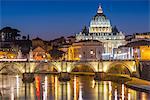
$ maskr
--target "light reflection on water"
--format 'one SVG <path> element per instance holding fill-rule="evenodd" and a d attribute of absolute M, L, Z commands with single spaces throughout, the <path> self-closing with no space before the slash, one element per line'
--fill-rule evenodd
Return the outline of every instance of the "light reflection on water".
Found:
<path fill-rule="evenodd" d="M 108 81 L 102 81 L 100 82 L 94 81 L 92 76 L 72 76 L 72 77 L 71 81 L 67 82 L 59 82 L 58 79 L 57 75 L 49 75 L 43 76 L 45 75 L 39 75 L 35 76 L 35 82 L 30 84 L 24 84 L 22 81 L 21 76 L 14 76 L 4 75 L 0 75 L 0 90 L 3 96 L 1 98 L 0 96 L 0 100 L 3 98 L 3 100 L 150 100 L 150 94 L 143 92 L 136 91 L 128 88 L 123 84 L 119 84 Z"/>

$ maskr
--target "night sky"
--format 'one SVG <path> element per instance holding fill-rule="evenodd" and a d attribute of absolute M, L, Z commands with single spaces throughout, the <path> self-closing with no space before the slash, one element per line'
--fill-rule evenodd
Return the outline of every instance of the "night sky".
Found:
<path fill-rule="evenodd" d="M 0 28 L 2 28 L 6 26 L 11 26 L 12 28 L 16 28 L 20 30 L 22 35 L 26 34 L 28 34 L 33 38 L 37 37 L 37 36 L 48 40 L 53 39 L 57 37 L 74 35 L 76 33 L 80 32 L 84 25 L 89 26 L 89 23 L 92 17 L 96 14 L 97 10 L 99 4 L 101 4 L 104 12 L 106 16 L 110 19 L 113 26 L 116 25 L 120 31 L 124 32 L 126 35 L 129 34 L 137 32 L 150 32 L 150 1 L 148 0 L 0 0 Z"/>

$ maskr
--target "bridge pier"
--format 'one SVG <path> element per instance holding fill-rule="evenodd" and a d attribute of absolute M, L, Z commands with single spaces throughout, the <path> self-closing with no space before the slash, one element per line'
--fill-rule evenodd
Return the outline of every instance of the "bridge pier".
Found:
<path fill-rule="evenodd" d="M 70 73 L 66 72 L 60 72 L 59 77 L 58 76 L 59 81 L 70 81 L 71 78 Z"/>
<path fill-rule="evenodd" d="M 34 74 L 32 73 L 23 73 L 23 77 L 22 81 L 25 83 L 30 83 L 34 82 L 35 78 L 34 79 Z"/>
<path fill-rule="evenodd" d="M 96 72 L 94 78 L 94 80 L 99 80 L 97 81 L 104 80 L 105 76 L 106 78 L 106 73 L 104 72 Z"/>

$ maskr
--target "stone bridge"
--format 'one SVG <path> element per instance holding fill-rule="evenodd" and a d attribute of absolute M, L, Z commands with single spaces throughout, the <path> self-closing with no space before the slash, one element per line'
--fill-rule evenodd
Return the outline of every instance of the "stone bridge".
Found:
<path fill-rule="evenodd" d="M 133 60 L 106 60 L 100 61 L 96 60 L 98 61 L 46 61 L 48 62 L 44 61 L 1 61 L 0 64 L 0 73 L 6 73 L 13 74 L 13 73 L 17 74 L 21 74 L 26 72 L 39 73 L 50 73 L 57 72 L 55 73 L 66 72 L 70 73 L 73 72 L 100 72 L 124 74 L 128 74 L 132 75 L 132 73 L 133 73 L 139 76 L 139 69 L 137 65 L 136 67 L 136 62 Z"/>

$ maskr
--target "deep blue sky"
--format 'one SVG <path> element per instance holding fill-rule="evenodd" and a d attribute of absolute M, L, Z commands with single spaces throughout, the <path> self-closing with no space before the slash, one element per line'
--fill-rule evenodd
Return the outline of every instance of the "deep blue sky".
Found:
<path fill-rule="evenodd" d="M 74 33 L 78 33 L 83 27 L 85 25 L 89 26 L 89 23 L 92 17 L 96 14 L 99 3 L 101 3 L 103 10 L 105 14 L 111 21 L 112 25 L 116 25 L 120 31 L 127 33 L 125 34 L 129 34 L 137 32 L 146 32 L 150 31 L 150 1 L 148 0 L 0 0 L 0 28 L 7 26 L 10 26 L 17 29 L 21 30 L 22 34 L 29 34 L 33 37 L 39 36 L 41 38 L 49 40 L 57 37 L 73 35 Z"/>

